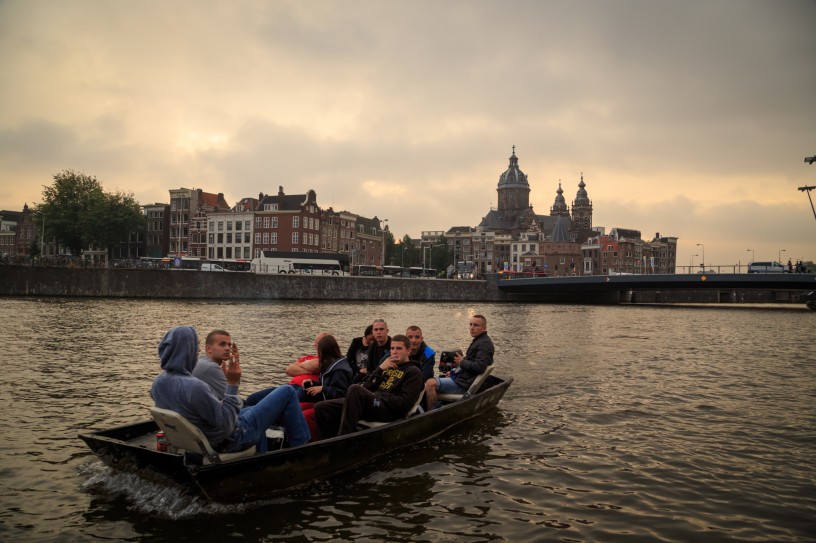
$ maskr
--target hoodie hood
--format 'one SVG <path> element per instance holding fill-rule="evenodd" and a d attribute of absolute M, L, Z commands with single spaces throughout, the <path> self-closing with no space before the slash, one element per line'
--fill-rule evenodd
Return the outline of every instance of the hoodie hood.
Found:
<path fill-rule="evenodd" d="M 181 326 L 169 330 L 162 339 L 158 347 L 158 351 L 161 361 L 160 365 L 163 370 L 185 374 L 190 374 L 195 366 L 198 355 L 198 340 L 195 328 L 188 326 Z"/>

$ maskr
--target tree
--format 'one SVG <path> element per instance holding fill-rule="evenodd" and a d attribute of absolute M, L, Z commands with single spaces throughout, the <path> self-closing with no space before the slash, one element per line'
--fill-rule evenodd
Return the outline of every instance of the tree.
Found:
<path fill-rule="evenodd" d="M 435 270 L 446 270 L 449 265 L 453 263 L 453 258 L 452 253 L 448 245 L 446 237 L 442 235 L 432 242 L 431 249 L 428 250 L 429 254 L 429 261 L 427 264 L 432 265 Z"/>
<path fill-rule="evenodd" d="M 132 195 L 119 192 L 112 194 L 106 193 L 96 178 L 71 170 L 64 170 L 54 176 L 53 186 L 43 188 L 43 202 L 34 209 L 34 222 L 38 231 L 44 232 L 45 239 L 52 239 L 69 250 L 73 255 L 79 255 L 83 249 L 93 246 L 107 249 L 117 242 L 126 238 L 129 233 L 140 229 L 145 222 L 139 206 Z"/>

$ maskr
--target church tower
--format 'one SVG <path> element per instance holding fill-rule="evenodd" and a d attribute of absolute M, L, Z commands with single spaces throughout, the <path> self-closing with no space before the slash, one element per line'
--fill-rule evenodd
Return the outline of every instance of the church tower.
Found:
<path fill-rule="evenodd" d="M 559 185 L 557 191 L 557 195 L 555 199 L 554 203 L 550 211 L 550 216 L 557 217 L 566 217 L 568 220 L 570 216 L 565 199 L 563 196 L 563 191 L 559 180 Z"/>
<path fill-rule="evenodd" d="M 529 198 L 530 188 L 527 177 L 518 167 L 518 159 L 515 154 L 515 146 L 513 146 L 513 151 L 509 161 L 508 169 L 500 175 L 499 182 L 497 187 L 498 197 L 498 205 L 497 210 L 501 213 L 503 211 L 505 216 L 518 215 L 529 208 Z"/>
<path fill-rule="evenodd" d="M 588 197 L 582 173 L 576 197 L 572 204 L 571 210 L 572 220 L 572 230 L 577 231 L 589 231 L 592 227 L 592 204 Z"/>

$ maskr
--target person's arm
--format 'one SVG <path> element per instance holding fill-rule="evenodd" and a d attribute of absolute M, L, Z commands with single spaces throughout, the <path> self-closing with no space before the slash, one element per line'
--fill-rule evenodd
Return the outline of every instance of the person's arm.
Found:
<path fill-rule="evenodd" d="M 435 353 L 430 356 L 430 357 L 425 359 L 421 366 L 421 371 L 424 382 L 434 376 L 434 369 L 436 365 L 435 357 Z"/>
<path fill-rule="evenodd" d="M 319 358 L 314 358 L 312 359 L 293 363 L 288 366 L 285 372 L 287 376 L 293 377 L 305 374 L 314 374 L 318 373 L 319 367 Z"/>
<path fill-rule="evenodd" d="M 414 366 L 405 369 L 403 380 L 397 392 L 384 392 L 381 394 L 382 402 L 390 408 L 403 416 L 414 404 L 417 400 L 424 387 L 424 382 L 421 372 Z"/>
<path fill-rule="evenodd" d="M 338 369 L 330 373 L 329 379 L 324 380 L 322 391 L 325 399 L 334 399 L 344 397 L 352 381 L 352 373 L 342 369 Z"/>
<path fill-rule="evenodd" d="M 482 374 L 493 361 L 494 351 L 494 347 L 492 342 L 489 338 L 485 338 L 476 344 L 472 352 L 466 357 L 459 360 L 457 365 L 462 368 L 477 374 Z"/>

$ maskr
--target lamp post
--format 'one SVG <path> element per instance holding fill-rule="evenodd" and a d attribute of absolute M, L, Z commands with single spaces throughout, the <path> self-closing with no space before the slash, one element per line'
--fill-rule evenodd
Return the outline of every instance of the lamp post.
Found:
<path fill-rule="evenodd" d="M 385 236 L 387 225 L 382 226 L 382 255 L 381 266 L 385 266 L 386 243 L 386 238 Z M 388 219 L 382 219 L 383 224 L 384 223 L 388 223 Z"/>
<path fill-rule="evenodd" d="M 692 273 L 694 265 L 693 263 L 694 257 L 696 257 L 699 255 L 695 254 L 691 256 L 689 271 L 689 273 Z"/>
<path fill-rule="evenodd" d="M 753 262 L 755 260 L 755 256 L 754 251 L 753 249 L 748 249 L 746 250 L 752 253 L 752 258 L 751 262 Z"/>
<path fill-rule="evenodd" d="M 704 244 L 700 243 L 699 243 L 695 245 L 702 247 L 702 253 L 701 264 L 700 262 L 701 269 L 705 270 L 705 261 Z"/>
<path fill-rule="evenodd" d="M 781 257 L 781 252 L 786 252 L 786 250 L 784 249 L 780 249 L 778 252 L 778 262 L 782 263 L 781 262 L 782 260 Z"/>

